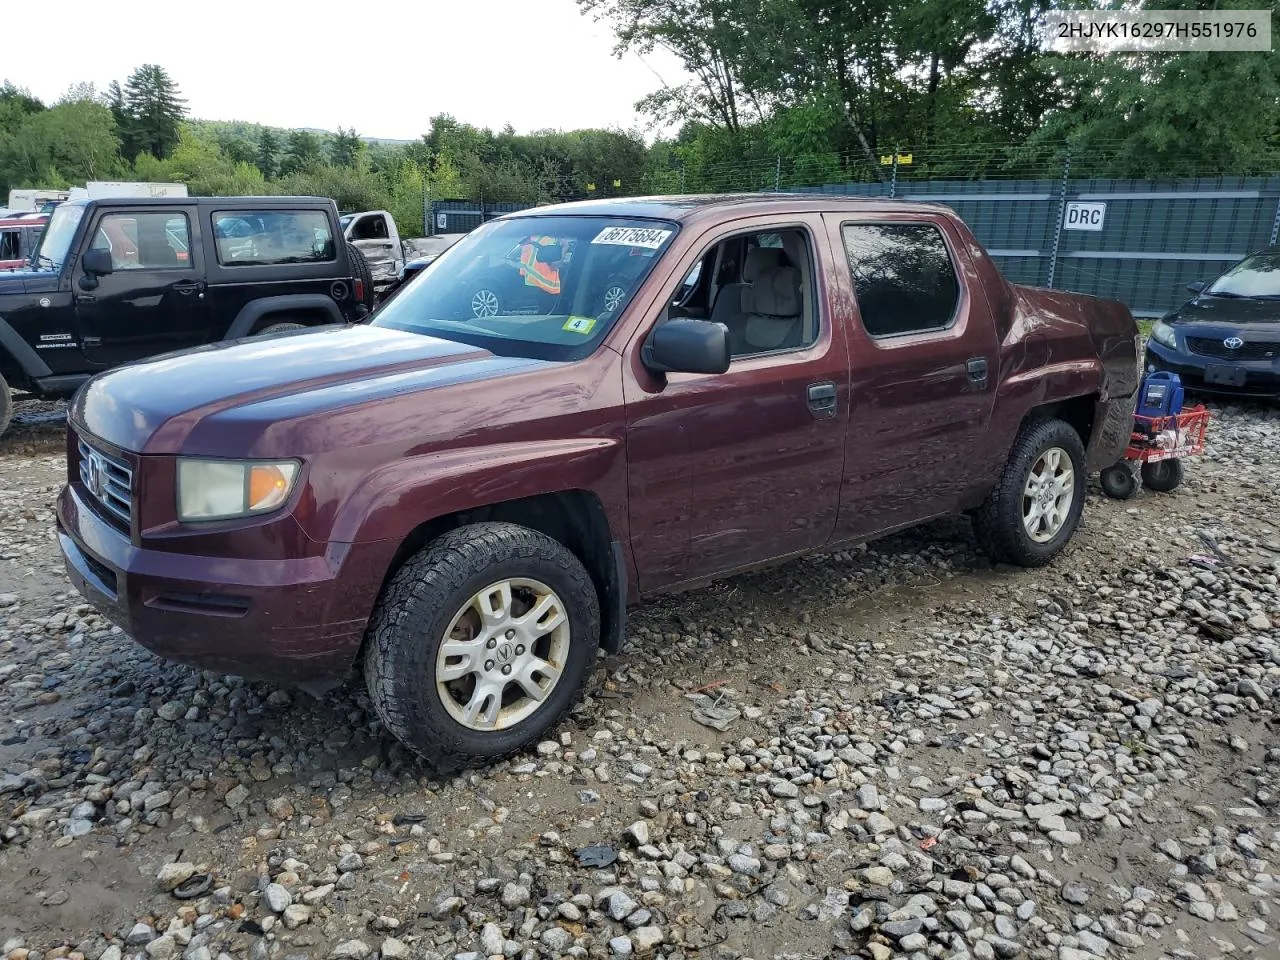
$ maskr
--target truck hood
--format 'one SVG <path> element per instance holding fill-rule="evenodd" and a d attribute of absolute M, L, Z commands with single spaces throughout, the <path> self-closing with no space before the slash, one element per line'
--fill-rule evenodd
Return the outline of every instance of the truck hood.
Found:
<path fill-rule="evenodd" d="M 547 366 L 547 361 L 500 357 L 477 347 L 412 333 L 361 325 L 288 332 L 195 348 L 123 366 L 94 377 L 76 394 L 68 415 L 73 427 L 125 450 L 143 453 L 196 453 L 247 457 L 255 439 L 267 428 L 404 393 Z M 189 449 L 185 442 L 198 426 L 204 439 L 213 438 L 218 449 Z"/>
<path fill-rule="evenodd" d="M 13 270 L 0 272 L 0 296 L 22 294 L 30 294 L 56 291 L 59 280 L 59 273 L 52 271 Z"/>

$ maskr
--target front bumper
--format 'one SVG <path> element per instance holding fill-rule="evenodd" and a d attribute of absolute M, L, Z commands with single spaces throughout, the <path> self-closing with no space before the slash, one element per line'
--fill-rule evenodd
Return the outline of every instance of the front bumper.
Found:
<path fill-rule="evenodd" d="M 1184 387 L 1195 392 L 1226 397 L 1280 399 L 1280 360 L 1233 361 L 1201 356 L 1179 348 L 1172 348 L 1148 340 L 1144 358 L 1144 372 L 1163 371 L 1177 373 Z M 1240 386 L 1206 382 L 1206 369 L 1210 364 L 1234 367 L 1244 375 L 1244 384 Z"/>
<path fill-rule="evenodd" d="M 332 680 L 347 675 L 359 650 L 380 581 L 376 560 L 354 546 L 342 545 L 328 556 L 268 561 L 169 553 L 138 547 L 84 503 L 73 486 L 64 487 L 57 503 L 57 535 L 68 574 L 78 591 L 100 612 L 143 646 L 165 659 L 228 674 L 285 682 Z M 360 570 L 371 577 L 354 576 Z"/>

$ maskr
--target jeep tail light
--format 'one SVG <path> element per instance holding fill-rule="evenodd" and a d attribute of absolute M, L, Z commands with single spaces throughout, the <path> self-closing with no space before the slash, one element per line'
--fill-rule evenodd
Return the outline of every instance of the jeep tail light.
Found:
<path fill-rule="evenodd" d="M 357 302 L 364 302 L 364 287 L 363 280 L 359 278 L 355 278 L 353 281 L 353 287 L 354 297 Z"/>

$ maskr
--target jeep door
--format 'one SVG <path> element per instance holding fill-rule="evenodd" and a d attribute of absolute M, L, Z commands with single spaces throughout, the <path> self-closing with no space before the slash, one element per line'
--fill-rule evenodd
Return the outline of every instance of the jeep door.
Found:
<path fill-rule="evenodd" d="M 831 535 L 837 515 L 848 417 L 848 363 L 845 335 L 826 307 L 827 276 L 833 265 L 819 215 L 800 215 L 783 219 L 751 217 L 716 227 L 682 258 L 675 274 L 668 277 L 653 317 L 645 320 L 628 342 L 624 356 L 630 540 L 642 593 L 822 547 Z M 724 306 L 711 305 L 711 284 L 693 284 L 707 303 L 681 305 L 681 313 L 702 312 L 728 326 L 733 360 L 724 374 L 652 374 L 643 366 L 642 347 L 652 329 L 670 316 L 673 301 L 691 288 L 687 278 L 696 270 L 704 277 L 726 260 L 721 251 L 745 243 L 774 244 L 756 276 L 756 296 L 741 294 L 746 282 L 723 290 Z"/>
<path fill-rule="evenodd" d="M 96 278 L 96 285 L 86 289 L 84 270 L 78 265 L 73 281 L 76 312 L 82 335 L 82 351 L 92 364 L 108 367 L 207 342 L 209 321 L 204 279 L 198 270 L 199 256 L 192 256 L 194 205 L 127 209 L 113 208 L 99 211 L 87 234 L 87 248 L 109 251 L 113 272 Z"/>
<path fill-rule="evenodd" d="M 993 316 L 974 265 L 950 218 L 940 213 L 826 214 L 831 246 L 846 258 L 835 279 L 835 306 L 840 324 L 848 330 L 851 369 L 850 422 L 845 472 L 835 540 L 858 539 L 973 506 L 993 484 L 992 465 L 983 460 L 998 371 L 998 343 Z"/>

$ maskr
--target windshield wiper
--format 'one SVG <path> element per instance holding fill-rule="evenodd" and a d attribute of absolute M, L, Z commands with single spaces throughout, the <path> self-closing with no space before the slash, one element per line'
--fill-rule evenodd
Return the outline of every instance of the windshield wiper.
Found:
<path fill-rule="evenodd" d="M 36 254 L 35 261 L 37 265 L 41 264 L 42 262 L 47 263 L 50 268 L 57 268 L 58 264 L 51 258 L 46 255 L 40 254 Z"/>
<path fill-rule="evenodd" d="M 1244 295 L 1227 291 L 1205 291 L 1206 294 L 1212 297 L 1220 298 L 1241 299 L 1245 298 Z"/>

